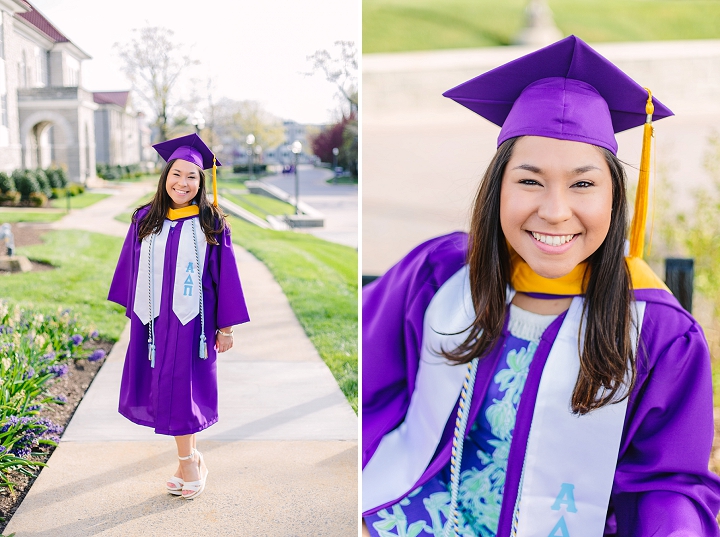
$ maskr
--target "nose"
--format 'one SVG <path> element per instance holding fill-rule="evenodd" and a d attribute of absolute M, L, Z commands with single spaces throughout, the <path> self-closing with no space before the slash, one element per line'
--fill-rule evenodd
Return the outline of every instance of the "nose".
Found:
<path fill-rule="evenodd" d="M 561 188 L 549 188 L 540 201 L 538 209 L 538 216 L 542 219 L 551 224 L 558 224 L 566 221 L 573 217 L 573 212 L 566 189 Z"/>

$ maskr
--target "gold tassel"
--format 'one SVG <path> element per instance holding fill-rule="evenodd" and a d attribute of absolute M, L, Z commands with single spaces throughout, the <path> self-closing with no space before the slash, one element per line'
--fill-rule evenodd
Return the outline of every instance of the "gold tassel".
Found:
<path fill-rule="evenodd" d="M 216 208 L 218 205 L 217 182 L 216 177 L 216 169 L 217 169 L 215 156 L 213 154 L 212 182 L 213 192 L 214 199 L 213 204 Z"/>
<path fill-rule="evenodd" d="M 639 177 L 633 218 L 630 231 L 630 246 L 629 253 L 630 257 L 634 257 L 643 258 L 649 194 L 650 159 L 651 147 L 651 139 L 653 135 L 652 117 L 654 110 L 651 91 L 645 88 L 648 92 L 648 98 L 646 104 L 646 120 L 644 127 Z"/>

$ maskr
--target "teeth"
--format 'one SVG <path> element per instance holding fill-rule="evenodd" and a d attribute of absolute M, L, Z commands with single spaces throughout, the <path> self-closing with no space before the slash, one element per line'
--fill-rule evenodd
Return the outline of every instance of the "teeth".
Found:
<path fill-rule="evenodd" d="M 545 244 L 552 246 L 559 246 L 568 242 L 575 236 L 573 235 L 566 235 L 562 236 L 552 235 L 546 235 L 534 232 L 531 232 L 534 238 L 539 241 Z"/>

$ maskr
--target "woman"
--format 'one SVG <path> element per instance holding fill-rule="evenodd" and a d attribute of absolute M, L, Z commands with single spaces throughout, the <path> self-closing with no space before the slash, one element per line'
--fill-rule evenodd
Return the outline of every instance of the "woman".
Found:
<path fill-rule="evenodd" d="M 582 41 L 572 36 L 454 88 L 445 94 L 502 127 L 497 152 L 483 179 L 475 203 L 470 235 L 454 234 L 423 243 L 363 293 L 363 530 L 372 535 L 600 536 L 720 535 L 714 518 L 720 507 L 720 481 L 706 469 L 713 437 L 711 378 L 707 345 L 699 325 L 680 306 L 642 260 L 646 184 L 639 186 L 629 256 L 625 258 L 626 207 L 624 170 L 617 159 L 614 133 L 646 123 L 649 138 L 651 120 L 672 115 L 668 109 Z"/>
<path fill-rule="evenodd" d="M 168 493 L 193 500 L 204 491 L 208 470 L 197 447 L 195 434 L 218 421 L 217 355 L 233 347 L 233 326 L 249 320 L 233 250 L 229 228 L 216 202 L 211 205 L 206 196 L 204 170 L 219 165 L 211 151 L 195 133 L 154 145 L 155 149 L 167 162 L 160 176 L 156 193 L 151 202 L 136 210 L 121 253 L 109 293 L 109 299 L 124 306 L 131 321 L 130 340 L 123 370 L 119 412 L 134 423 L 154 428 L 155 433 L 174 436 L 179 460 L 178 470 L 165 484 Z"/>

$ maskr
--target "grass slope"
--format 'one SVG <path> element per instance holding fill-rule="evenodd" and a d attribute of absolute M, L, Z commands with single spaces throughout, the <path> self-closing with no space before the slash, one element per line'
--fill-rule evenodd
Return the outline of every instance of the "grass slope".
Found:
<path fill-rule="evenodd" d="M 363 53 L 479 47 L 509 45 L 524 23 L 524 11 L 527 0 L 508 0 L 501 2 L 490 0 L 447 0 L 440 2 L 429 0 L 363 0 Z M 574 34 L 589 42 L 638 41 L 688 39 L 711 39 L 720 37 L 720 2 L 713 0 L 585 0 L 547 0 L 558 27 L 564 35 Z"/>
<path fill-rule="evenodd" d="M 269 215 L 277 215 L 294 214 L 295 210 L 294 206 L 279 200 L 260 195 L 247 193 L 248 194 L 238 194 L 228 190 L 223 190 L 220 194 L 229 200 L 259 217 L 264 219 Z"/>
<path fill-rule="evenodd" d="M 341 389 L 356 412 L 358 407 L 358 340 L 357 251 L 351 248 L 322 240 L 310 235 L 292 232 L 282 232 L 261 229 L 231 217 L 233 240 L 252 253 L 266 265 L 280 285 L 298 319 L 312 342 L 335 377 Z"/>
<path fill-rule="evenodd" d="M 84 192 L 84 193 L 71 197 L 70 202 L 71 209 L 79 209 L 87 207 L 105 198 L 109 197 L 109 194 L 105 194 L 92 192 Z M 58 198 L 50 201 L 50 206 L 56 208 L 60 208 L 62 209 L 67 208 L 67 198 Z"/>
<path fill-rule="evenodd" d="M 102 337 L 113 341 L 117 340 L 127 320 L 122 307 L 107 301 L 107 294 L 123 240 L 105 235 L 78 231 L 52 231 L 44 235 L 45 244 L 19 248 L 17 253 L 39 261 L 50 263 L 59 268 L 52 270 L 0 276 L 0 295 L 24 307 L 32 306 L 49 311 L 67 308 L 83 316 L 86 321 L 94 324 Z"/>
<path fill-rule="evenodd" d="M 50 223 L 58 220 L 65 216 L 65 212 L 43 212 L 41 208 L 34 210 L 30 209 L 26 211 L 0 211 L 0 223 L 34 222 L 35 223 Z"/>

